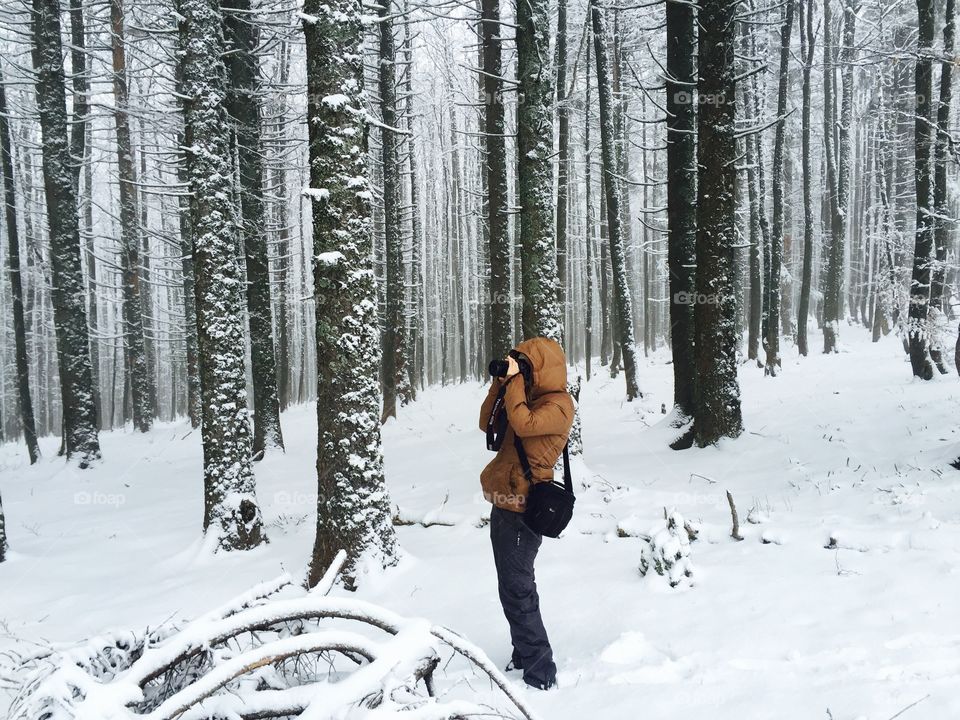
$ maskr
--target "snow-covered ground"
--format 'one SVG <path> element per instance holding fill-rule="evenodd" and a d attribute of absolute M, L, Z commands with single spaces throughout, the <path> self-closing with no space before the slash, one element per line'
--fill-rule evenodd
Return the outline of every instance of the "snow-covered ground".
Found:
<path fill-rule="evenodd" d="M 740 372 L 747 433 L 709 450 L 670 451 L 661 405 L 671 403 L 671 369 L 661 353 L 640 366 L 643 400 L 625 404 L 623 380 L 596 375 L 581 394 L 585 454 L 574 470 L 581 489 L 574 522 L 561 540 L 544 540 L 537 566 L 543 612 L 560 667 L 560 690 L 528 695 L 544 719 L 733 718 L 888 720 L 905 707 L 904 720 L 960 718 L 960 474 L 947 464 L 960 454 L 957 414 L 960 386 L 954 374 L 929 383 L 914 382 L 895 337 L 873 346 L 862 329 L 844 328 L 845 353 L 798 360 L 789 346 L 782 376 L 772 380 L 750 365 Z M 102 435 L 104 461 L 93 471 L 74 470 L 55 457 L 56 440 L 46 439 L 42 463 L 30 469 L 21 446 L 0 447 L 0 486 L 13 556 L 0 567 L 0 650 L 38 641 L 70 641 L 113 628 L 138 628 L 205 612 L 253 584 L 305 566 L 314 539 L 314 408 L 297 406 L 283 415 L 287 454 L 274 453 L 256 467 L 259 494 L 271 543 L 253 552 L 207 556 L 199 539 L 202 500 L 200 435 L 183 422 L 159 426 L 145 436 L 120 431 Z M 503 667 L 509 659 L 509 638 L 498 602 L 478 473 L 489 457 L 476 421 L 484 387 L 475 383 L 427 391 L 383 431 L 391 497 L 404 518 L 451 524 L 399 526 L 404 557 L 398 568 L 366 578 L 358 595 L 404 614 L 429 618 L 469 637 Z M 664 508 L 674 508 L 702 528 L 692 550 L 694 585 L 672 589 L 658 576 L 639 577 L 641 539 L 618 536 L 617 526 L 646 531 L 662 523 Z M 731 540 L 727 490 L 737 502 L 744 542 Z"/>

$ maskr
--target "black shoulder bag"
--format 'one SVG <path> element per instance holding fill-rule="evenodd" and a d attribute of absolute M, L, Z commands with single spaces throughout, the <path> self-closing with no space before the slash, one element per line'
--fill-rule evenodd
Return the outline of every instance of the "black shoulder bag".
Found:
<path fill-rule="evenodd" d="M 562 485 L 555 480 L 534 482 L 530 465 L 521 439 L 515 435 L 514 442 L 529 487 L 523 519 L 533 531 L 548 537 L 557 538 L 566 527 L 572 518 L 575 501 L 567 443 L 563 449 L 564 481 Z"/>

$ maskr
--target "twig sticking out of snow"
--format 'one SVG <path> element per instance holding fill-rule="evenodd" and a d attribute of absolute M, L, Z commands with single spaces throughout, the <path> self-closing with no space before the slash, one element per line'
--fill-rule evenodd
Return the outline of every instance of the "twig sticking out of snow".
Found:
<path fill-rule="evenodd" d="M 741 541 L 744 539 L 740 533 L 739 528 L 739 522 L 738 515 L 732 495 L 730 491 L 726 491 L 726 497 L 730 508 L 732 519 L 732 528 L 731 537 L 737 541 Z"/>

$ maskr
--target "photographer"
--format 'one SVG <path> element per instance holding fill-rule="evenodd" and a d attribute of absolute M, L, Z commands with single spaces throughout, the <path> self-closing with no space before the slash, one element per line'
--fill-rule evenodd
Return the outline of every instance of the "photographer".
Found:
<path fill-rule="evenodd" d="M 530 486 L 519 453 L 525 452 L 530 477 L 533 483 L 553 481 L 555 463 L 564 450 L 574 416 L 574 404 L 567 390 L 565 355 L 559 342 L 539 336 L 521 343 L 504 360 L 491 362 L 492 383 L 480 413 L 480 428 L 488 432 L 488 447 L 498 448 L 497 454 L 481 473 L 481 484 L 485 498 L 493 504 L 490 525 L 500 600 L 509 625 L 513 649 L 510 669 L 522 669 L 524 681 L 530 686 L 546 690 L 556 685 L 556 668 L 551 647 L 541 618 L 533 565 L 543 537 L 528 526 L 523 515 Z M 499 444 L 493 445 L 490 439 L 495 429 Z"/>

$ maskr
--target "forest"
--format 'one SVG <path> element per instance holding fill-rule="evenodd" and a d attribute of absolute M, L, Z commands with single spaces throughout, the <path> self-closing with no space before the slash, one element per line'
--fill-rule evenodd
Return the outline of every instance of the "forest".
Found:
<path fill-rule="evenodd" d="M 287 471 L 305 483 L 305 587 L 321 608 L 335 582 L 361 595 L 373 572 L 403 564 L 406 526 L 431 527 L 433 514 L 406 517 L 397 503 L 413 470 L 408 438 L 443 432 L 430 413 L 474 429 L 476 388 L 489 382 L 488 365 L 526 338 L 550 337 L 565 348 L 570 395 L 580 403 L 569 450 L 586 469 L 601 431 L 608 451 L 640 443 L 681 478 L 714 478 L 710 451 L 748 458 L 771 425 L 749 419 L 797 414 L 816 424 L 817 441 L 884 421 L 865 410 L 841 431 L 802 386 L 837 395 L 876 377 L 875 392 L 903 392 L 895 413 L 954 397 L 960 358 L 956 224 L 960 206 L 953 70 L 957 65 L 954 0 L 228 0 L 0 0 L 0 168 L 3 186 L 0 292 L 0 492 L 19 498 L 0 515 L 0 561 L 17 562 L 17 537 L 32 526 L 23 490 L 37 471 L 100 496 L 100 477 L 127 477 L 167 432 L 200 439 L 183 482 L 202 497 L 182 537 L 200 542 L 209 556 L 263 549 L 278 533 L 263 476 Z M 902 452 L 936 452 L 938 478 L 960 462 L 955 430 L 929 419 L 939 442 Z M 632 438 L 587 403 L 600 392 L 608 412 L 651 431 Z M 366 610 L 369 622 L 399 638 L 411 629 Z M 433 635 L 482 668 L 475 651 L 437 630 Z M 739 524 L 734 496 L 726 492 L 722 524 Z M 242 602 L 245 612 L 282 590 L 279 586 Z M 438 707 L 430 718 L 470 716 L 470 712 Z M 887 461 L 854 457 L 847 454 L 845 469 Z M 141 689 L 174 666 L 155 667 L 144 675 Z M 361 642 L 344 656 L 374 658 Z M 534 712 L 506 690 L 521 718 Z M 180 696 L 160 693 L 153 712 Z M 635 536 L 619 518 L 619 537 Z"/>

